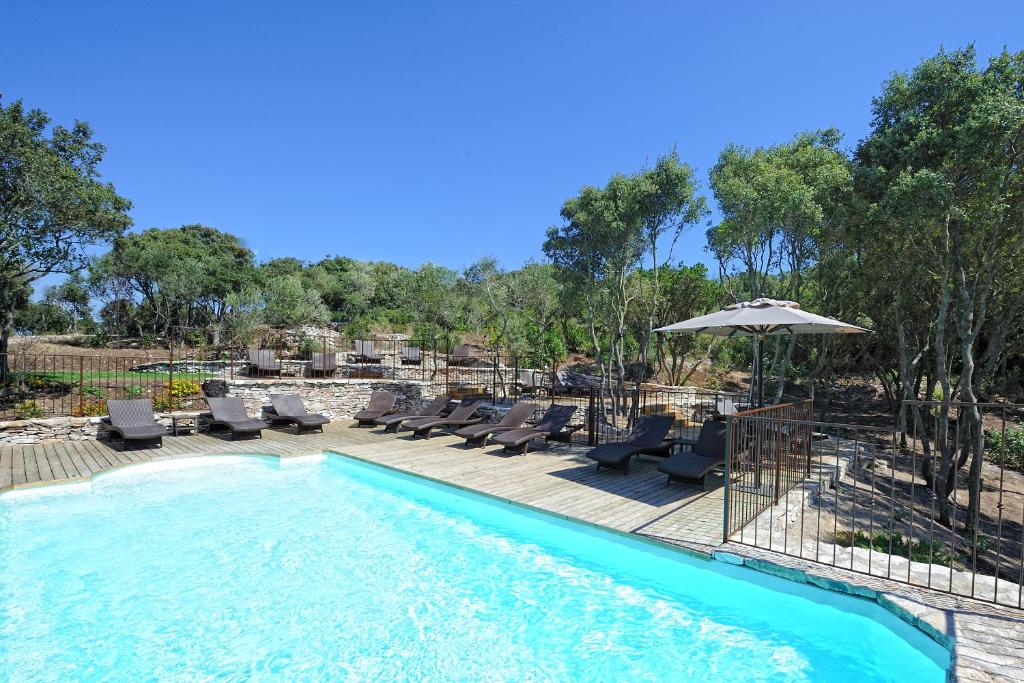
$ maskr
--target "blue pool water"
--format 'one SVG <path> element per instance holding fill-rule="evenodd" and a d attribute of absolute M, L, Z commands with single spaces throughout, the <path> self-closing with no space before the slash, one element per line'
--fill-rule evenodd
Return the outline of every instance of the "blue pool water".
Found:
<path fill-rule="evenodd" d="M 292 462 L 260 457 L 213 457 L 133 467 L 98 476 L 92 483 L 13 492 L 0 496 L 0 681 L 261 680 L 681 681 L 685 680 L 942 681 L 947 657 L 936 644 L 875 605 L 678 552 L 332 455 Z"/>

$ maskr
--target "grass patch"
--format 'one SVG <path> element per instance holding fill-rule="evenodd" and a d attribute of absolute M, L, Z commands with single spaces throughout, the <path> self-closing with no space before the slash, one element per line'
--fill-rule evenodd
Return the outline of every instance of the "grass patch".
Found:
<path fill-rule="evenodd" d="M 985 434 L 985 442 L 987 459 L 996 464 L 1003 464 L 1005 467 L 1019 471 L 1024 471 L 1024 429 L 1007 429 L 1004 431 L 991 431 Z"/>
<path fill-rule="evenodd" d="M 913 541 L 897 533 L 890 533 L 883 531 L 878 531 L 870 535 L 862 531 L 852 532 L 845 530 L 835 532 L 835 540 L 838 545 L 845 547 L 853 546 L 878 552 L 904 557 L 916 562 L 931 563 L 949 566 L 952 556 L 942 542 Z"/>

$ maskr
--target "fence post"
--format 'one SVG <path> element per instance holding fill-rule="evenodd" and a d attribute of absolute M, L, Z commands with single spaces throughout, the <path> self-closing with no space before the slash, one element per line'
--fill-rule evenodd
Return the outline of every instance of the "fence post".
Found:
<path fill-rule="evenodd" d="M 725 470 L 723 492 L 723 543 L 728 542 L 730 533 L 730 526 L 729 522 L 730 512 L 730 497 L 732 458 L 733 441 L 734 417 L 732 414 L 726 416 L 726 426 Z"/>
<path fill-rule="evenodd" d="M 173 340 L 170 340 L 169 345 L 168 377 L 167 392 L 167 400 L 168 412 L 173 411 L 174 407 L 173 402 L 173 365 L 174 361 L 173 350 Z"/>
<path fill-rule="evenodd" d="M 84 415 L 84 357 L 79 355 L 79 406 Z"/>
<path fill-rule="evenodd" d="M 588 445 L 593 446 L 597 446 L 596 437 L 596 411 L 595 388 L 590 386 L 589 391 L 587 427 L 588 431 Z"/>

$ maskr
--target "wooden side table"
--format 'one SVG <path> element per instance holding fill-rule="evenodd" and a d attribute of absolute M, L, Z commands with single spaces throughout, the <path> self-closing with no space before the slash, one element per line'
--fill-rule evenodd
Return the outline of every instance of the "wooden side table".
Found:
<path fill-rule="evenodd" d="M 178 436 L 181 434 L 198 433 L 198 419 L 199 415 L 195 412 L 190 414 L 172 414 L 171 418 L 172 422 L 172 432 L 173 436 Z"/>

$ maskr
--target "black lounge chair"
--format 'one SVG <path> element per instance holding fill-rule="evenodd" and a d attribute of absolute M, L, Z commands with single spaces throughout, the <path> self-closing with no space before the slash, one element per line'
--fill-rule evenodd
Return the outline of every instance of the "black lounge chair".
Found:
<path fill-rule="evenodd" d="M 528 451 L 529 442 L 535 439 L 544 438 L 546 442 L 557 438 L 568 423 L 576 409 L 576 406 L 558 405 L 551 405 L 544 414 L 539 422 L 532 428 L 523 428 L 511 430 L 501 433 L 493 439 L 494 443 L 502 445 L 505 452 L 514 451 L 524 454 Z"/>
<path fill-rule="evenodd" d="M 250 349 L 249 354 L 249 374 L 252 376 L 258 376 L 266 374 L 276 374 L 279 378 L 282 373 L 282 366 L 281 361 L 276 359 L 273 350 Z"/>
<path fill-rule="evenodd" d="M 250 436 L 254 435 L 262 437 L 261 431 L 270 425 L 262 419 L 250 417 L 247 413 L 243 402 L 241 398 L 224 397 L 222 398 L 207 398 L 207 402 L 210 408 L 211 418 L 207 426 L 212 427 L 222 426 L 230 430 L 232 439 L 242 436 Z"/>
<path fill-rule="evenodd" d="M 374 425 L 376 419 L 383 416 L 394 412 L 394 408 L 396 401 L 396 397 L 394 393 L 387 391 L 374 391 L 371 396 L 367 405 L 364 409 L 358 412 L 353 416 L 357 421 L 357 426 L 370 426 Z"/>
<path fill-rule="evenodd" d="M 505 432 L 522 427 L 526 420 L 538 407 L 535 403 L 521 402 L 512 406 L 501 421 L 497 423 L 471 425 L 455 431 L 454 435 L 466 438 L 466 446 L 474 445 L 479 446 L 485 446 L 489 437 L 494 434 Z"/>
<path fill-rule="evenodd" d="M 309 374 L 317 376 L 333 376 L 337 369 L 337 353 L 323 353 L 313 352 L 309 369 Z"/>
<path fill-rule="evenodd" d="M 430 438 L 431 432 L 435 427 L 463 427 L 476 424 L 482 421 L 483 417 L 472 417 L 481 404 L 480 400 L 463 400 L 447 417 L 431 417 L 407 420 L 402 424 L 402 428 L 412 430 L 414 438 L 419 437 Z"/>
<path fill-rule="evenodd" d="M 464 344 L 460 344 L 455 346 L 452 350 L 448 360 L 448 365 L 453 366 L 465 366 L 470 364 L 472 360 L 471 352 L 472 352 L 471 346 Z"/>
<path fill-rule="evenodd" d="M 330 423 L 330 419 L 323 415 L 308 413 L 299 396 L 294 394 L 271 394 L 269 397 L 273 407 L 273 412 L 265 411 L 265 415 L 272 424 L 276 423 L 295 424 L 299 434 L 305 429 L 318 429 L 323 432 L 323 425 Z"/>
<path fill-rule="evenodd" d="M 384 415 L 373 420 L 375 425 L 384 426 L 385 431 L 397 432 L 402 422 L 406 420 L 419 418 L 436 417 L 440 415 L 447 406 L 450 400 L 450 396 L 444 395 L 435 398 L 419 412 L 413 413 L 395 413 Z"/>
<path fill-rule="evenodd" d="M 422 350 L 418 347 L 402 347 L 400 351 L 400 360 L 402 365 L 420 365 L 422 361 Z"/>
<path fill-rule="evenodd" d="M 374 352 L 374 345 L 372 341 L 355 340 L 354 343 L 354 362 L 372 364 L 382 362 L 382 356 Z"/>
<path fill-rule="evenodd" d="M 678 452 L 659 464 L 658 470 L 668 475 L 668 484 L 677 481 L 698 484 L 706 488 L 707 475 L 714 470 L 725 466 L 727 434 L 727 422 L 710 420 L 702 425 L 698 438 L 691 451 Z"/>
<path fill-rule="evenodd" d="M 133 399 L 129 400 L 107 400 L 106 404 L 109 417 L 109 421 L 100 422 L 111 435 L 115 434 L 119 435 L 127 448 L 128 442 L 143 442 L 156 441 L 162 448 L 162 439 L 166 432 L 166 428 L 155 419 L 152 403 L 149 399 Z"/>
<path fill-rule="evenodd" d="M 671 414 L 655 414 L 640 416 L 633 430 L 624 441 L 602 444 L 589 451 L 586 456 L 597 463 L 597 469 L 604 467 L 621 470 L 628 474 L 629 464 L 633 457 L 642 454 L 668 456 L 671 449 L 671 443 L 666 443 L 665 438 L 675 422 L 675 416 Z"/>

